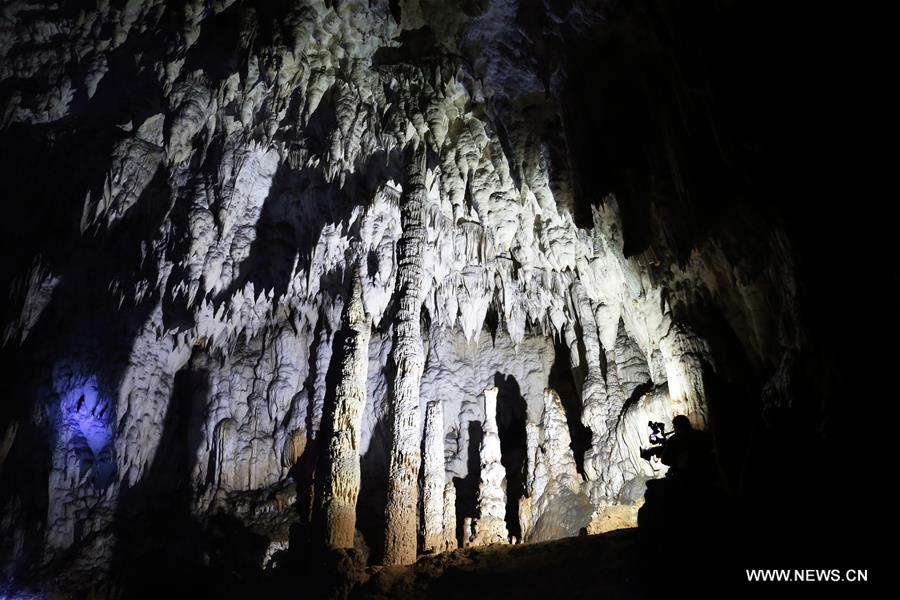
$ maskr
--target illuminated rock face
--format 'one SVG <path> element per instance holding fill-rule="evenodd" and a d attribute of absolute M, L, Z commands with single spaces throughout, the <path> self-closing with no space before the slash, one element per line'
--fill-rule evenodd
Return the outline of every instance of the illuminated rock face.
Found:
<path fill-rule="evenodd" d="M 520 519 L 527 521 L 522 524 L 524 540 L 534 542 L 575 535 L 589 523 L 592 509 L 582 476 L 578 473 L 571 447 L 571 440 L 564 410 L 559 395 L 549 387 L 544 393 L 544 409 L 539 426 L 530 426 L 528 433 L 528 498 L 520 507 Z"/>
<path fill-rule="evenodd" d="M 353 278 L 351 293 L 344 310 L 345 336 L 343 346 L 343 359 L 336 394 L 328 461 L 329 469 L 323 492 L 323 504 L 325 512 L 326 542 L 333 546 L 347 548 L 354 546 L 356 507 L 360 484 L 360 430 L 362 414 L 366 399 L 366 385 L 368 374 L 368 353 L 371 325 L 363 306 L 359 276 Z"/>
<path fill-rule="evenodd" d="M 392 436 L 389 469 L 387 505 L 385 517 L 386 539 L 384 558 L 385 564 L 405 564 L 414 562 L 417 554 L 417 532 L 418 480 L 420 464 L 420 435 L 419 394 L 424 362 L 420 321 L 422 303 L 425 291 L 423 283 L 423 258 L 425 239 L 423 210 L 426 193 L 425 184 L 425 146 L 419 145 L 408 163 L 404 190 L 400 200 L 402 234 L 398 243 L 397 296 L 399 305 L 396 319 L 394 348 L 391 355 L 397 368 L 391 410 Z"/>
<path fill-rule="evenodd" d="M 153 510 L 189 515 L 205 528 L 212 514 L 228 514 L 279 549 L 312 525 L 316 505 L 324 509 L 325 541 L 339 547 L 368 546 L 373 560 L 395 565 L 414 562 L 418 553 L 456 548 L 458 526 L 467 545 L 508 541 L 502 422 L 498 426 L 495 375 L 515 378 L 525 407 L 525 495 L 515 501 L 525 542 L 574 534 L 605 514 L 630 515 L 645 480 L 663 471 L 638 458 L 648 422 L 686 413 L 698 428 L 709 421 L 704 380 L 713 352 L 673 307 L 694 305 L 697 298 L 727 299 L 726 319 L 747 336 L 746 353 L 764 364 L 774 347 L 793 349 L 789 331 L 771 333 L 762 283 L 737 271 L 714 242 L 704 243 L 684 261 L 661 265 L 648 253 L 626 253 L 619 202 L 613 197 L 586 198 L 589 216 L 576 223 L 561 108 L 552 98 L 565 69 L 542 75 L 510 59 L 505 49 L 518 42 L 515 3 L 492 2 L 474 17 L 451 1 L 443 14 L 411 9 L 397 18 L 387 0 L 264 2 L 195 1 L 176 11 L 160 0 L 99 4 L 92 9 L 34 11 L 15 1 L 5 10 L 0 51 L 4 135 L 25 131 L 19 142 L 39 145 L 49 166 L 66 156 L 71 169 L 52 172 L 68 187 L 47 187 L 63 238 L 37 243 L 13 275 L 14 305 L 2 331 L 8 349 L 22 343 L 34 362 L 18 376 L 26 402 L 0 433 L 0 467 L 27 477 L 28 485 L 9 484 L 0 539 L 14 540 L 0 558 L 11 572 L 77 553 L 61 580 L 111 565 L 118 523 L 138 522 Z M 584 370 L 570 423 L 558 394 L 548 390 L 557 339 L 569 348 L 572 371 Z M 570 429 L 578 419 L 593 435 L 579 474 Z M 408 36 L 426 21 L 437 38 L 418 61 Z M 586 26 L 600 22 L 587 3 L 574 2 L 569 15 Z M 47 490 L 41 515 L 17 518 L 36 502 L 33 489 Z M 17 467 L 40 450 L 48 469 Z M 423 440 L 425 451 L 422 509 L 418 505 Z M 772 393 L 787 385 L 786 371 L 779 371 Z M 45 523 L 41 540 L 31 534 L 33 520 Z"/>

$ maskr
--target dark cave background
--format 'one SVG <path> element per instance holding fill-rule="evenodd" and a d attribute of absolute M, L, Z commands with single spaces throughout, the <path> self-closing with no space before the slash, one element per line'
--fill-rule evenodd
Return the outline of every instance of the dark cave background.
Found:
<path fill-rule="evenodd" d="M 796 258 L 800 326 L 807 340 L 804 353 L 796 357 L 789 407 L 764 407 L 761 390 L 767 373 L 754 372 L 730 330 L 713 308 L 680 315 L 706 336 L 725 367 L 707 381 L 713 432 L 730 489 L 743 501 L 743 536 L 764 545 L 779 538 L 778 548 L 766 547 L 766 558 L 779 565 L 778 557 L 815 556 L 824 559 L 874 557 L 879 515 L 859 506 L 887 455 L 877 420 L 886 397 L 880 373 L 890 372 L 898 328 L 893 297 L 898 287 L 894 226 L 894 177 L 897 153 L 891 144 L 898 134 L 898 40 L 895 13 L 886 3 L 745 2 L 627 0 L 612 3 L 603 32 L 563 48 L 570 75 L 563 101 L 576 190 L 576 213 L 583 223 L 590 223 L 590 199 L 615 192 L 622 210 L 626 254 L 645 254 L 683 263 L 697 243 L 715 234 L 727 254 L 757 270 L 773 258 L 758 254 L 754 244 L 768 228 L 784 227 Z M 864 525 L 843 521 L 840 515 L 858 510 Z"/>

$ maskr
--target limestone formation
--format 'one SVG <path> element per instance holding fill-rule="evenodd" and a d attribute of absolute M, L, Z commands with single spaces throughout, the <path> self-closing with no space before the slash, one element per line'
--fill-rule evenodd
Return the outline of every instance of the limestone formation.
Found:
<path fill-rule="evenodd" d="M 523 544 L 602 528 L 631 519 L 647 478 L 664 475 L 665 467 L 639 459 L 648 423 L 686 414 L 699 429 L 710 421 L 705 383 L 717 359 L 747 355 L 745 371 L 766 390 L 766 403 L 787 407 L 794 367 L 808 349 L 797 314 L 794 250 L 779 227 L 760 235 L 755 260 L 738 260 L 725 235 L 682 236 L 659 225 L 669 213 L 646 215 L 581 180 L 573 151 L 581 117 L 569 113 L 570 65 L 556 41 L 601 38 L 605 3 L 576 0 L 567 3 L 459 2 L 196 0 L 179 4 L 152 0 L 36 3 L 10 0 L 0 18 L 0 141 L 10 158 L 1 162 L 9 208 L 3 269 L 3 358 L 11 400 L 0 427 L 0 579 L 55 582 L 75 596 L 95 597 L 94 579 L 117 582 L 122 564 L 144 569 L 132 527 L 146 526 L 152 548 L 185 544 L 185 555 L 221 560 L 204 545 L 221 517 L 260 537 L 259 558 L 274 569 L 286 544 L 327 543 L 392 565 L 414 563 L 420 534 L 426 552 L 507 541 L 517 508 Z M 592 437 L 579 474 L 566 414 L 579 411 Z M 562 405 L 558 358 L 568 349 L 576 393 Z M 197 527 L 175 536 L 160 502 Z M 727 323 L 726 341 L 709 339 L 708 313 Z M 57 597 L 60 591 L 50 584 L 21 597 Z M 514 456 L 525 475 L 505 469 Z"/>
<path fill-rule="evenodd" d="M 398 299 L 394 347 L 392 355 L 397 371 L 395 378 L 391 412 L 391 446 L 387 502 L 385 518 L 385 564 L 406 564 L 416 561 L 417 537 L 418 474 L 421 460 L 419 442 L 420 427 L 419 402 L 420 385 L 424 364 L 420 319 L 422 302 L 425 291 L 423 279 L 423 260 L 425 233 L 422 215 L 426 192 L 425 185 L 425 145 L 421 144 L 410 153 L 404 190 L 400 200 L 401 217 L 403 233 L 398 243 L 397 295 Z"/>
<path fill-rule="evenodd" d="M 571 447 L 571 440 L 564 410 L 559 396 L 551 387 L 544 391 L 544 408 L 540 425 L 528 430 L 529 458 L 534 460 L 528 464 L 529 497 L 519 507 L 524 541 L 542 541 L 568 535 L 577 535 L 580 529 L 588 525 L 594 508 L 590 501 L 582 476 L 578 473 Z"/>
<path fill-rule="evenodd" d="M 325 514 L 326 542 L 334 547 L 345 548 L 353 547 L 356 528 L 356 507 L 360 486 L 360 429 L 362 414 L 366 399 L 366 384 L 368 376 L 368 355 L 371 327 L 369 319 L 364 310 L 361 281 L 355 273 L 350 296 L 344 308 L 345 336 L 343 346 L 343 357 L 333 416 L 332 437 L 329 446 L 329 472 L 326 481 L 323 502 Z"/>
<path fill-rule="evenodd" d="M 441 547 L 442 550 L 452 550 L 458 548 L 457 533 L 456 504 L 456 490 L 453 481 L 447 481 L 444 490 L 443 519 L 443 537 Z"/>
<path fill-rule="evenodd" d="M 424 479 L 422 489 L 422 499 L 423 513 L 422 518 L 423 552 L 431 553 L 443 550 L 445 545 L 444 526 L 445 493 L 444 442 L 444 431 L 442 405 L 440 400 L 432 400 L 427 407 L 425 425 L 424 460 Z"/>
<path fill-rule="evenodd" d="M 483 435 L 479 450 L 480 462 L 480 482 L 478 492 L 478 517 L 475 523 L 473 545 L 485 545 L 508 542 L 508 533 L 505 519 L 506 505 L 506 472 L 501 462 L 501 451 L 496 418 L 498 389 L 494 386 L 484 390 L 484 412 L 485 416 L 482 429 Z"/>

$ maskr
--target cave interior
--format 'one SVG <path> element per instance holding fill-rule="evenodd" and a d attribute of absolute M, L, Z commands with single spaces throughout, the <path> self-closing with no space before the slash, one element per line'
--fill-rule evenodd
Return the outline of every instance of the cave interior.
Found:
<path fill-rule="evenodd" d="M 755 596 L 801 589 L 754 586 L 744 574 L 749 568 L 879 570 L 890 501 L 867 493 L 883 487 L 892 426 L 879 406 L 890 401 L 897 329 L 893 203 L 900 57 L 887 2 L 833 7 L 811 2 L 644 0 L 62 0 L 44 5 L 11 0 L 0 10 L 0 178 L 4 191 L 0 260 L 3 400 L 0 404 L 0 598 L 258 597 L 285 593 L 331 598 L 656 597 L 661 585 Z M 686 460 L 646 454 L 653 422 L 681 441 Z"/>

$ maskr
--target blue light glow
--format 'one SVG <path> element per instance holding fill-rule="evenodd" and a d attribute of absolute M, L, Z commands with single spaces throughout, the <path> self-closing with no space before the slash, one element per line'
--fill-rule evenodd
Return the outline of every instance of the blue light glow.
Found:
<path fill-rule="evenodd" d="M 107 398 L 102 392 L 95 375 L 78 384 L 70 386 L 63 394 L 60 405 L 63 415 L 63 428 L 61 432 L 67 442 L 68 450 L 77 454 L 82 467 L 82 473 L 91 472 L 93 482 L 96 487 L 105 487 L 110 481 L 115 469 L 111 445 L 113 436 L 111 408 Z"/>

